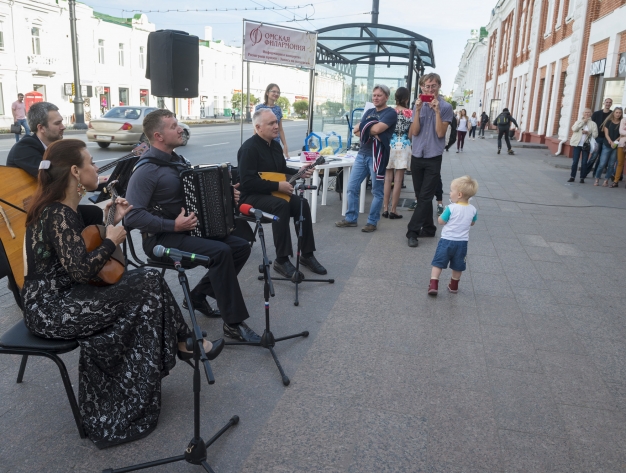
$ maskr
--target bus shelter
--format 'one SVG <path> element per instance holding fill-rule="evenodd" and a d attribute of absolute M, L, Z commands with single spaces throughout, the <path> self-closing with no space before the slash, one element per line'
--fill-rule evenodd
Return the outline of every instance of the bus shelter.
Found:
<path fill-rule="evenodd" d="M 324 134 L 335 133 L 342 137 L 343 147 L 348 142 L 350 129 L 348 125 L 355 109 L 354 118 L 359 119 L 358 111 L 371 99 L 371 93 L 375 84 L 385 84 L 391 89 L 389 105 L 393 105 L 395 89 L 402 86 L 408 88 L 413 97 L 417 96 L 419 79 L 424 73 L 426 67 L 435 68 L 435 61 L 432 42 L 430 39 L 411 31 L 393 26 L 374 23 L 352 23 L 326 27 L 317 31 L 316 63 L 315 68 L 314 83 L 310 90 L 310 103 L 308 133 L 317 132 Z"/>

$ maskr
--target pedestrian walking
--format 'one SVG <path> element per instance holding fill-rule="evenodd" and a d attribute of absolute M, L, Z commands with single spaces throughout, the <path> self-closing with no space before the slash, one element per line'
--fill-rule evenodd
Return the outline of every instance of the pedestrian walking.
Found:
<path fill-rule="evenodd" d="M 618 187 L 618 183 L 621 178 L 623 174 L 625 160 L 626 150 L 626 117 L 623 116 L 621 121 L 620 128 L 620 133 L 619 144 L 617 150 L 617 165 L 616 172 L 614 178 L 614 187 Z"/>
<path fill-rule="evenodd" d="M 508 151 L 509 156 L 514 154 L 511 147 L 509 134 L 511 129 L 511 124 L 515 125 L 516 128 L 520 128 L 515 120 L 510 114 L 508 108 L 504 108 L 502 113 L 495 119 L 494 123 L 498 128 L 498 149 L 497 154 L 500 154 L 502 145 L 502 137 L 504 136 Z"/>
<path fill-rule="evenodd" d="M 589 173 L 593 169 L 592 175 L 596 174 L 599 163 L 599 158 L 602 152 L 602 150 L 605 144 L 604 130 L 602 129 L 602 125 L 611 113 L 611 108 L 614 101 L 610 98 L 606 98 L 603 104 L 603 108 L 594 112 L 591 118 L 596 125 L 598 130 L 598 135 L 596 139 L 596 144 L 598 145 L 591 154 L 589 159 L 586 173 Z M 583 174 L 582 177 L 586 178 L 587 174 Z"/>
<path fill-rule="evenodd" d="M 604 130 L 605 141 L 602 152 L 600 156 L 600 161 L 595 176 L 594 186 L 598 186 L 603 169 L 606 167 L 605 181 L 601 186 L 608 187 L 608 182 L 614 175 L 615 166 L 617 157 L 617 148 L 619 144 L 620 130 L 620 124 L 623 117 L 623 111 L 621 107 L 616 107 L 603 123 L 602 127 Z M 613 182 L 610 187 L 617 187 L 617 183 Z"/>
<path fill-rule="evenodd" d="M 478 120 L 476 112 L 473 112 L 473 113 L 469 120 L 470 120 L 470 124 L 469 137 L 471 137 L 473 141 L 474 139 L 475 141 L 476 133 L 476 129 L 478 124 Z"/>
<path fill-rule="evenodd" d="M 596 125 L 591 119 L 592 113 L 591 109 L 586 108 L 583 113 L 583 117 L 575 123 L 572 127 L 573 134 L 570 140 L 570 144 L 573 148 L 573 156 L 570 177 L 568 182 L 574 182 L 578 168 L 579 159 L 582 155 L 580 177 L 580 183 L 584 183 L 584 175 L 586 175 L 588 162 L 588 158 L 593 147 L 597 146 L 595 140 L 598 135 L 598 129 Z"/>
<path fill-rule="evenodd" d="M 449 133 L 448 141 L 446 146 L 445 147 L 446 152 L 448 152 L 452 145 L 456 142 L 457 136 L 457 120 L 456 116 L 453 116 L 452 120 L 448 129 Z"/>
<path fill-rule="evenodd" d="M 457 133 L 457 153 L 463 152 L 464 143 L 465 137 L 468 131 L 469 121 L 466 110 L 462 109 L 459 114 L 458 118 Z"/>
<path fill-rule="evenodd" d="M 454 114 L 451 106 L 439 93 L 441 86 L 441 77 L 435 73 L 430 73 L 422 76 L 420 83 L 423 93 L 416 102 L 409 134 L 412 138 L 412 150 L 411 167 L 414 190 L 418 198 L 418 203 L 409 223 L 406 235 L 409 247 L 418 247 L 418 236 L 435 237 L 436 227 L 433 221 L 433 213 L 432 200 L 439 183 L 443 150 L 445 146 L 445 136 L 447 128 L 452 121 Z"/>
<path fill-rule="evenodd" d="M 18 92 L 17 100 L 13 102 L 11 108 L 14 121 L 14 124 L 24 128 L 25 132 L 25 136 L 30 135 L 31 133 L 26 116 L 26 109 L 24 101 L 24 94 Z M 15 133 L 15 139 L 17 143 L 20 139 L 21 129 L 20 127 L 20 133 Z"/>
<path fill-rule="evenodd" d="M 486 113 L 484 110 L 481 115 L 480 120 L 479 137 L 484 140 L 484 135 L 485 127 L 488 125 L 489 121 L 489 117 Z"/>
<path fill-rule="evenodd" d="M 457 293 L 460 279 L 466 268 L 466 260 L 470 226 L 474 225 L 477 219 L 477 209 L 469 203 L 469 199 L 477 193 L 478 187 L 478 182 L 467 175 L 453 180 L 450 185 L 450 197 L 451 203 L 438 218 L 438 223 L 443 226 L 440 239 L 432 263 L 432 268 L 428 294 L 436 296 L 438 292 L 438 285 L 442 270 L 449 266 L 452 271 L 452 276 L 447 288 L 452 293 Z"/>

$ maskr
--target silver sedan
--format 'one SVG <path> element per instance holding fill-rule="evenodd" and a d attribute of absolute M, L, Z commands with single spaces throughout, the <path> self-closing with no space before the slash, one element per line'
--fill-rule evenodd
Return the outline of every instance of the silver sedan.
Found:
<path fill-rule="evenodd" d="M 143 132 L 143 120 L 147 114 L 158 109 L 154 107 L 136 106 L 119 106 L 111 109 L 101 118 L 90 121 L 87 133 L 88 142 L 97 142 L 101 148 L 107 148 L 111 143 L 115 143 L 125 145 L 134 145 L 141 141 L 147 141 Z M 190 129 L 185 123 L 179 123 L 183 130 L 183 146 L 186 145 L 190 136 Z"/>

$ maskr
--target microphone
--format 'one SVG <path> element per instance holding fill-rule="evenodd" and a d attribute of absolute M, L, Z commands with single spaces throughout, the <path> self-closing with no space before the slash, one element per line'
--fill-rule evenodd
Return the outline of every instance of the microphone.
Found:
<path fill-rule="evenodd" d="M 315 190 L 319 187 L 313 185 L 309 185 L 302 183 L 297 185 L 296 185 L 295 189 L 306 190 Z"/>
<path fill-rule="evenodd" d="M 264 217 L 268 219 L 276 222 L 281 221 L 279 217 L 269 213 L 267 213 L 261 210 L 253 208 L 250 204 L 242 204 L 239 206 L 239 210 L 243 215 L 252 216 L 258 218 Z"/>
<path fill-rule="evenodd" d="M 164 256 L 176 261 L 185 261 L 199 264 L 203 266 L 208 267 L 210 262 L 210 258 L 206 256 L 196 254 L 183 251 L 173 248 L 166 248 L 162 245 L 158 245 L 153 248 L 153 255 L 159 258 L 164 257 Z"/>

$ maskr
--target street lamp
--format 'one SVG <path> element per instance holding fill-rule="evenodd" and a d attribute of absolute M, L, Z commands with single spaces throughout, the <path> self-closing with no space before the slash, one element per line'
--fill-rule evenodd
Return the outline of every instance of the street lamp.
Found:
<path fill-rule="evenodd" d="M 81 89 L 78 59 L 78 50 L 76 28 L 75 0 L 68 0 L 70 20 L 72 54 L 72 56 L 75 90 L 75 96 L 73 101 L 74 105 L 74 111 L 75 119 L 74 128 L 84 130 L 88 128 L 84 120 L 84 102 Z"/>

